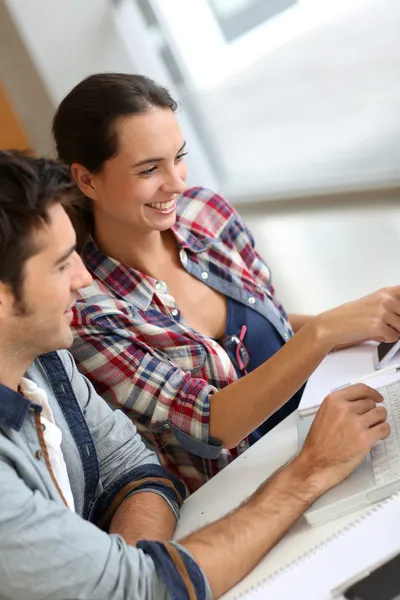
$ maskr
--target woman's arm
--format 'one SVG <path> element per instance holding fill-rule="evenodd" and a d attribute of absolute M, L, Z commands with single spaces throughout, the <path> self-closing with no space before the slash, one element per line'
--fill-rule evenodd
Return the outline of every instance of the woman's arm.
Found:
<path fill-rule="evenodd" d="M 309 315 L 298 314 L 294 313 L 290 313 L 289 315 L 288 313 L 288 319 L 294 333 L 297 333 L 300 329 L 314 318 L 313 316 Z"/>
<path fill-rule="evenodd" d="M 179 441 L 188 451 L 206 458 L 217 458 L 220 448 L 218 441 L 228 448 L 232 448 L 282 406 L 303 384 L 330 350 L 338 344 L 367 339 L 394 341 L 400 336 L 400 286 L 384 289 L 358 300 L 323 313 L 310 321 L 276 354 L 250 374 L 218 391 L 206 381 L 159 359 L 154 355 L 141 349 L 133 334 L 129 317 L 121 314 L 101 317 L 100 322 L 93 323 L 85 317 L 73 352 L 84 372 L 97 381 L 99 389 L 104 389 L 106 398 L 116 404 L 120 404 L 149 429 L 160 423 L 186 433 L 185 439 Z"/>
<path fill-rule="evenodd" d="M 211 402 L 210 433 L 222 442 L 228 448 L 236 446 L 240 440 L 283 405 L 303 384 L 326 355 L 338 344 L 354 343 L 360 340 L 371 339 L 382 341 L 396 341 L 400 335 L 400 286 L 380 290 L 356 301 L 351 302 L 321 314 L 308 322 L 277 353 L 250 374 L 215 394 Z"/>
<path fill-rule="evenodd" d="M 297 333 L 301 328 L 312 320 L 315 316 L 299 314 L 291 313 L 287 315 L 289 322 L 294 333 Z M 331 351 L 336 351 L 352 347 L 361 343 L 367 341 L 367 339 L 363 340 L 359 340 L 343 343 L 338 344 L 333 347 Z"/>

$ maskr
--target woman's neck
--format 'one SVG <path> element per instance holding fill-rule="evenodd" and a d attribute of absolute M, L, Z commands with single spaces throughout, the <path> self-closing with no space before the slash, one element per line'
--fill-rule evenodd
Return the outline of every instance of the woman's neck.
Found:
<path fill-rule="evenodd" d="M 102 219 L 96 220 L 96 225 L 93 235 L 94 240 L 99 249 L 106 255 L 117 261 L 149 275 L 155 278 L 161 278 L 162 267 L 171 260 L 178 251 L 174 236 L 171 230 L 164 231 L 139 232 L 130 226 L 125 226 L 120 223 L 115 227 L 109 220 L 106 226 L 103 226 Z"/>

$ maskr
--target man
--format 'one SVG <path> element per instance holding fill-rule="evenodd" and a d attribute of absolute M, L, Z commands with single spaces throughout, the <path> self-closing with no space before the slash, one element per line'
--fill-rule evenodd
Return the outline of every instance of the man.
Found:
<path fill-rule="evenodd" d="M 160 467 L 154 454 L 145 448 L 130 420 L 119 411 L 112 412 L 77 370 L 69 354 L 61 349 L 71 345 L 71 310 L 77 289 L 91 280 L 75 250 L 75 233 L 63 206 L 76 193 L 67 169 L 50 160 L 36 159 L 10 152 L 0 152 L 0 575 L 0 599 L 137 599 L 164 598 L 185 599 L 219 597 L 252 569 L 315 499 L 350 474 L 376 441 L 389 435 L 385 409 L 375 405 L 382 400 L 378 392 L 360 384 L 329 396 L 322 405 L 302 452 L 294 461 L 262 486 L 244 505 L 230 515 L 176 543 L 170 542 L 183 492 L 181 484 Z"/>

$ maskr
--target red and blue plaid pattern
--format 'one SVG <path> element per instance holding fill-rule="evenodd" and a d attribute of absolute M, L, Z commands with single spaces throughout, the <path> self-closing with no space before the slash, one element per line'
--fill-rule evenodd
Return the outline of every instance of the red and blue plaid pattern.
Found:
<path fill-rule="evenodd" d="M 212 394 L 236 380 L 235 370 L 226 352 L 217 342 L 194 331 L 186 324 L 173 297 L 168 294 L 166 284 L 117 262 L 101 253 L 90 241 L 82 257 L 93 277 L 93 283 L 81 291 L 74 312 L 73 324 L 75 335 L 73 354 L 81 370 L 94 384 L 98 392 L 114 407 L 120 408 L 132 418 L 149 446 L 157 452 L 163 465 L 175 475 L 181 478 L 191 493 L 223 468 L 248 446 L 246 439 L 234 450 L 222 449 L 218 441 L 209 438 L 210 401 Z M 223 197 L 203 188 L 190 188 L 180 196 L 177 207 L 177 218 L 173 229 L 180 252 L 181 264 L 191 273 L 224 294 L 233 297 L 263 313 L 271 313 L 287 337 L 292 335 L 283 308 L 276 302 L 268 268 L 255 250 L 253 238 L 237 213 Z"/>

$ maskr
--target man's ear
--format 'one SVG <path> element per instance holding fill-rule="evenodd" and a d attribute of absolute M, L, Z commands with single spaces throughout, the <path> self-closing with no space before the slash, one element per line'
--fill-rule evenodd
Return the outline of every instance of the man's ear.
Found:
<path fill-rule="evenodd" d="M 4 283 L 5 282 L 0 281 L 0 324 L 5 321 L 10 314 L 10 311 L 14 305 L 14 298 L 9 285 Z"/>
<path fill-rule="evenodd" d="M 93 200 L 96 200 L 96 195 L 95 182 L 94 178 L 88 170 L 84 167 L 78 163 L 73 163 L 71 167 L 71 173 L 77 184 L 82 193 Z"/>

